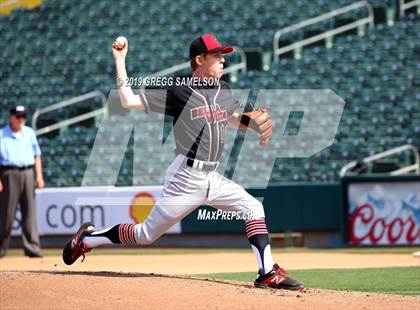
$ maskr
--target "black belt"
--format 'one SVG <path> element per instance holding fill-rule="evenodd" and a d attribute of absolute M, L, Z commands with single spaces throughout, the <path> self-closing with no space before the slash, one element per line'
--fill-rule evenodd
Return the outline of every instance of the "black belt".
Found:
<path fill-rule="evenodd" d="M 214 171 L 217 167 L 218 166 L 218 162 L 206 162 L 198 160 L 193 159 L 191 158 L 187 158 L 186 162 L 187 166 L 199 169 L 199 170 L 210 171 Z"/>
<path fill-rule="evenodd" d="M 5 170 L 22 170 L 31 169 L 35 166 L 34 165 L 22 166 L 4 165 L 2 165 L 1 167 L 0 165 L 0 169 Z"/>

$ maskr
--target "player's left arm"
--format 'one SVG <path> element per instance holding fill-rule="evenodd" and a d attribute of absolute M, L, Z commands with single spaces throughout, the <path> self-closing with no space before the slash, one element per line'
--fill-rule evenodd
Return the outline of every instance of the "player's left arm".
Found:
<path fill-rule="evenodd" d="M 229 88 L 226 82 L 221 81 L 221 87 L 225 92 L 228 91 L 227 98 L 228 106 L 227 117 L 228 127 L 233 128 L 238 128 L 241 130 L 245 130 L 249 128 L 253 129 L 256 132 L 261 135 L 260 144 L 267 144 L 272 134 L 272 120 L 266 108 L 258 108 L 250 112 L 241 113 L 233 111 L 234 109 L 242 107 L 242 103 L 233 97 L 232 93 Z"/>
<path fill-rule="evenodd" d="M 248 128 L 250 128 L 261 135 L 260 144 L 267 144 L 272 134 L 272 121 L 271 117 L 268 113 L 267 109 L 263 108 L 260 108 L 253 111 L 241 114 L 237 112 L 233 112 L 232 114 L 228 115 L 228 126 L 231 128 L 238 128 L 241 130 L 245 130 Z"/>

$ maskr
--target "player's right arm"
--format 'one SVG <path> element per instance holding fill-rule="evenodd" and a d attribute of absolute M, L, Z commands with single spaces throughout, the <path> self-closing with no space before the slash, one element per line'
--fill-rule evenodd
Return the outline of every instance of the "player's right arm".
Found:
<path fill-rule="evenodd" d="M 126 70 L 125 61 L 128 49 L 128 41 L 118 38 L 112 45 L 112 51 L 115 62 L 116 70 L 116 81 L 121 102 L 121 103 L 124 108 L 145 110 L 145 106 L 142 102 L 139 95 L 135 95 L 132 90 L 128 82 L 127 74 Z"/>

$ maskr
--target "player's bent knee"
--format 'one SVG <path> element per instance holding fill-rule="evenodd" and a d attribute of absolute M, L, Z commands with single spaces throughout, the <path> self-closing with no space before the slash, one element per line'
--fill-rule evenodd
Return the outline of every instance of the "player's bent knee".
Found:
<path fill-rule="evenodd" d="M 247 220 L 251 220 L 255 219 L 264 218 L 265 216 L 264 208 L 262 203 L 258 200 L 254 198 L 253 199 L 250 205 L 249 206 L 250 212 L 249 216 Z"/>

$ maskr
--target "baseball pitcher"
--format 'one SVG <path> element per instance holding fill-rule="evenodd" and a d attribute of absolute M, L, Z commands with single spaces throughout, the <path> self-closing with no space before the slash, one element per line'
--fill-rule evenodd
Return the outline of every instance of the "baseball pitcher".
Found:
<path fill-rule="evenodd" d="M 143 223 L 135 224 L 119 224 L 101 231 L 96 231 L 92 223 L 84 223 L 63 250 L 63 259 L 66 264 L 71 265 L 81 256 L 98 246 L 108 244 L 151 244 L 167 231 L 170 227 L 203 204 L 208 204 L 215 208 L 246 215 L 245 220 L 247 238 L 257 258 L 259 269 L 255 283 L 255 287 L 268 288 L 266 287 L 294 290 L 303 290 L 303 284 L 289 277 L 285 269 L 273 262 L 263 205 L 232 180 L 227 179 L 216 171 L 223 149 L 225 133 L 228 127 L 244 129 L 250 128 L 261 135 L 260 144 L 268 144 L 272 131 L 272 121 L 266 109 L 257 109 L 251 112 L 241 114 L 234 111 L 241 107 L 241 103 L 233 97 L 226 83 L 219 80 L 223 74 L 224 55 L 233 52 L 233 47 L 222 45 L 213 34 L 205 34 L 192 40 L 189 55 L 194 81 L 218 81 L 214 83 L 188 83 L 184 85 L 173 85 L 164 90 L 145 90 L 138 95 L 134 94 L 127 80 L 125 61 L 128 49 L 128 41 L 121 36 L 111 45 L 116 67 L 117 83 L 122 106 L 128 109 L 138 109 L 150 113 L 161 113 L 173 117 L 173 132 L 176 143 L 176 157 L 167 170 L 163 190 L 154 207 Z"/>

